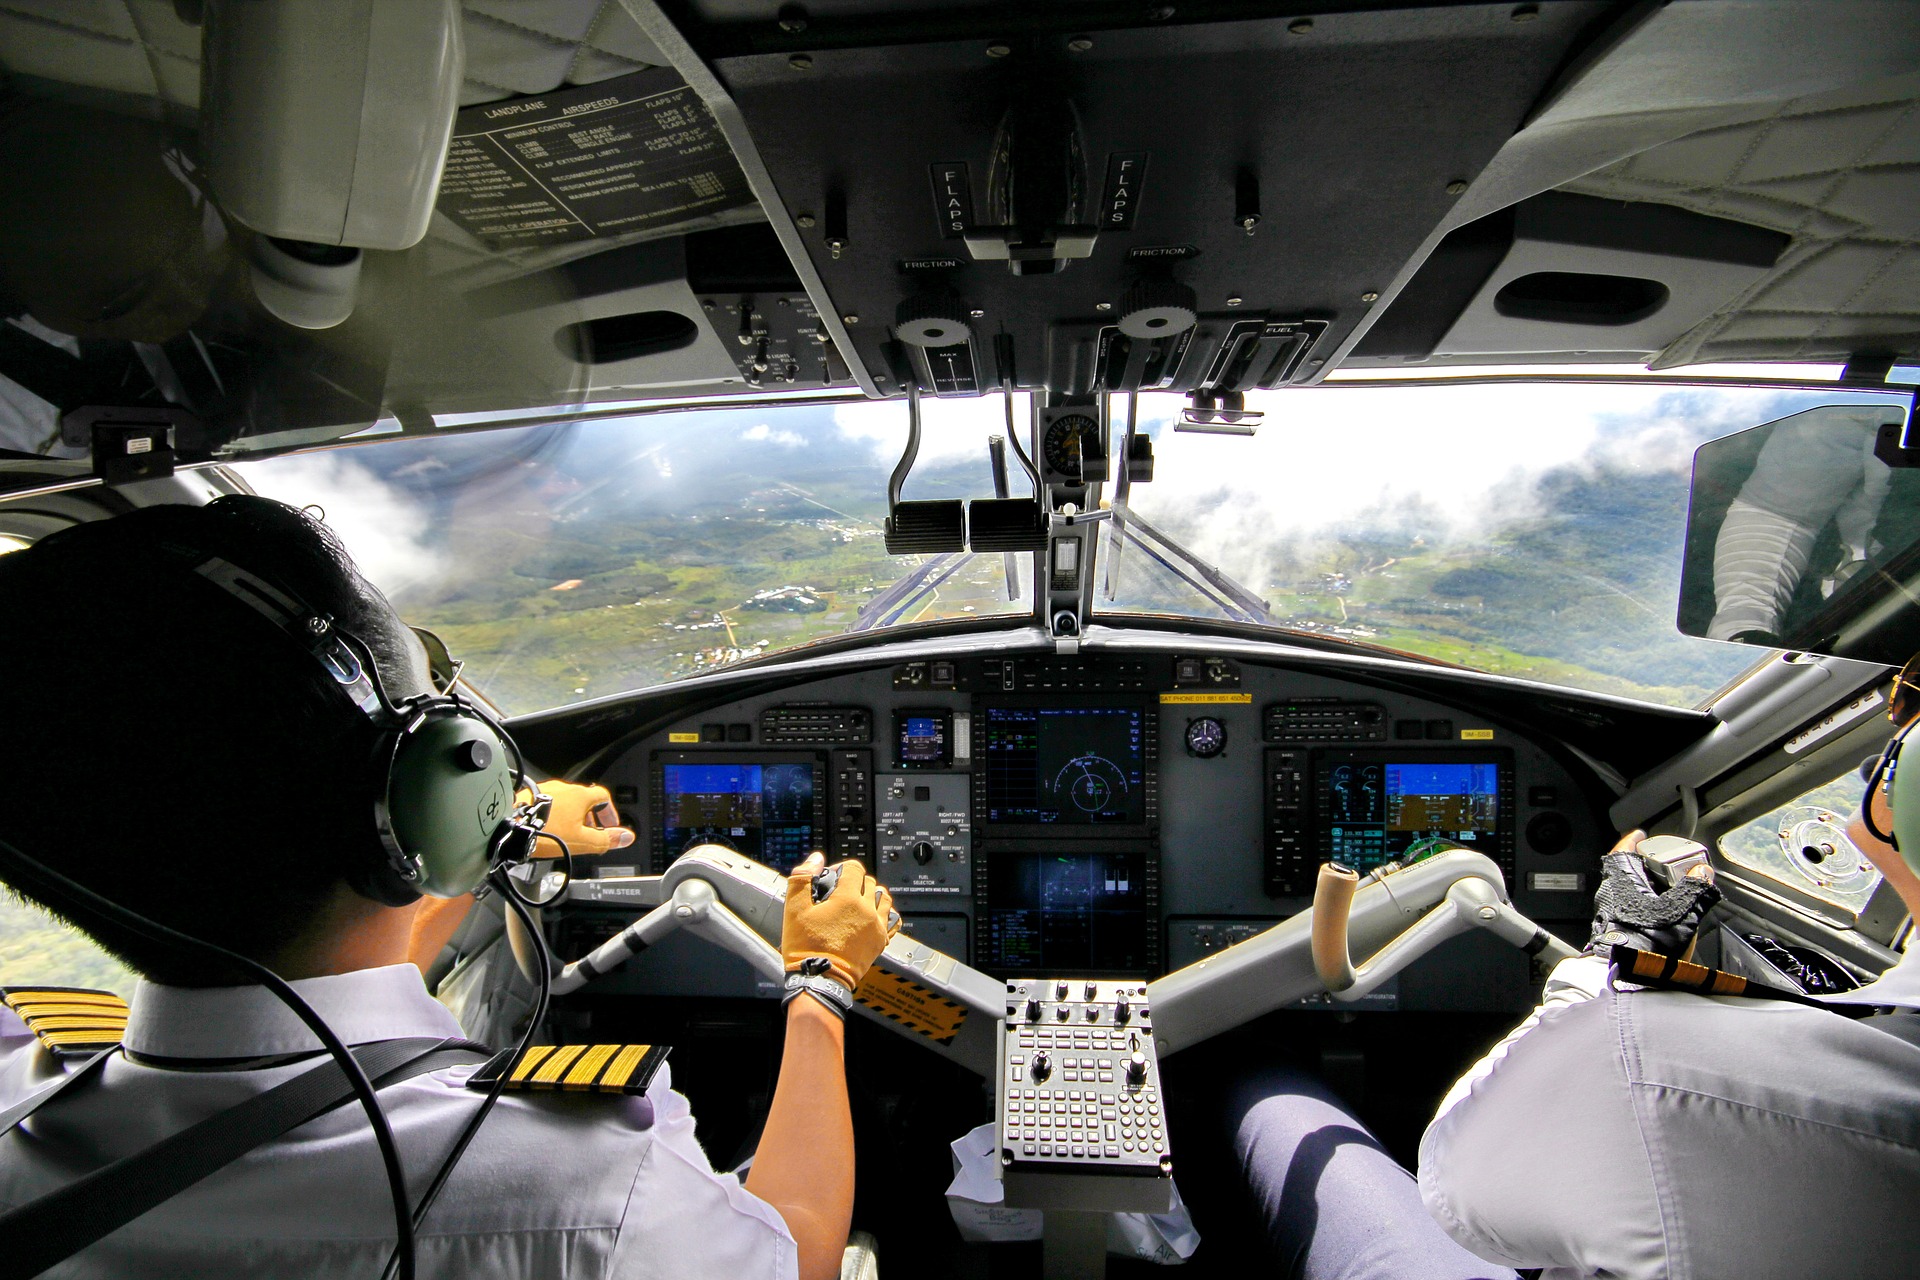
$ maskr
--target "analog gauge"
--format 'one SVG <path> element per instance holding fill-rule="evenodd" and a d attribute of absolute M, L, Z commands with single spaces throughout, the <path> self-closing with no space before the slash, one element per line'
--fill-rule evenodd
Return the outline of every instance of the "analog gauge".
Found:
<path fill-rule="evenodd" d="M 1186 728 L 1185 739 L 1187 748 L 1192 755 L 1203 758 L 1211 758 L 1220 754 L 1226 743 L 1226 730 L 1222 722 L 1216 718 L 1207 717 L 1191 720 Z"/>
<path fill-rule="evenodd" d="M 1044 461 L 1052 474 L 1075 478 L 1081 476 L 1083 451 L 1097 455 L 1099 448 L 1099 428 L 1096 418 L 1083 414 L 1067 414 L 1055 419 L 1048 427 L 1043 441 Z"/>

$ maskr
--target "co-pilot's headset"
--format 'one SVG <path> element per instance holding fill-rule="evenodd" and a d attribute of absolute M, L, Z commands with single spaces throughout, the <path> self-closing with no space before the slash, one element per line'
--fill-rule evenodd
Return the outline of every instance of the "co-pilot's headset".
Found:
<path fill-rule="evenodd" d="M 196 575 L 269 621 L 324 669 L 330 685 L 367 717 L 377 734 L 367 778 L 381 857 L 357 859 L 344 870 L 349 884 L 363 895 L 390 906 L 403 906 L 425 895 L 448 899 L 473 891 L 498 867 L 518 865 L 530 856 L 549 801 L 533 787 L 518 749 L 505 729 L 451 687 L 395 702 L 385 687 L 370 649 L 358 638 L 339 628 L 331 616 L 306 604 L 296 593 L 219 557 L 188 548 L 162 544 Z M 534 804 L 516 808 L 516 790 L 533 789 Z"/>

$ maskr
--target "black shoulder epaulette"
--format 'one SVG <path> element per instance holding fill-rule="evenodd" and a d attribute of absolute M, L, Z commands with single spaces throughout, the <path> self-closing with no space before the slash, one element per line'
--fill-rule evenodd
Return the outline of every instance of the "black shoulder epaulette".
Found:
<path fill-rule="evenodd" d="M 118 1045 L 124 1033 L 130 1009 L 125 1000 L 111 992 L 77 988 L 16 986 L 0 988 L 0 1000 L 17 1014 L 44 1046 L 61 1057 L 91 1054 Z"/>
<path fill-rule="evenodd" d="M 521 1055 L 510 1049 L 496 1055 L 468 1080 L 468 1087 L 483 1090 L 491 1087 L 504 1071 L 506 1077 L 505 1092 L 579 1092 L 624 1095 L 642 1095 L 670 1051 L 668 1046 L 603 1044 L 599 1045 L 531 1046 Z"/>
<path fill-rule="evenodd" d="M 1801 993 L 1789 991 L 1715 968 L 1616 943 L 1612 948 L 1610 957 L 1619 979 L 1650 988 L 1794 1003 L 1856 1018 L 1872 1013 L 1869 1006 L 1830 1005 Z"/>

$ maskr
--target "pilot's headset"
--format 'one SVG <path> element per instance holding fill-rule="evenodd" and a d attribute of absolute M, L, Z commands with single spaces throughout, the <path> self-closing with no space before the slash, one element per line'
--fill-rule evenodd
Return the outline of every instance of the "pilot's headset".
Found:
<path fill-rule="evenodd" d="M 531 787 L 518 749 L 505 729 L 452 689 L 397 701 L 388 694 L 369 648 L 325 613 L 307 605 L 295 592 L 215 555 L 170 544 L 162 545 L 194 574 L 265 619 L 322 667 L 331 686 L 365 715 L 376 731 L 368 778 L 380 857 L 355 859 L 344 871 L 349 884 L 362 895 L 390 906 L 405 906 L 424 895 L 449 899 L 479 889 L 493 869 L 518 864 L 530 857 L 544 811 L 543 795 L 525 812 L 516 809 L 516 788 Z"/>

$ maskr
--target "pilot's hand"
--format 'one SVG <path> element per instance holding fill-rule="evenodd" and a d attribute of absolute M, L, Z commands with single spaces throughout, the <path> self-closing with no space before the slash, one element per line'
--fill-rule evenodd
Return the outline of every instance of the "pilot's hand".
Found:
<path fill-rule="evenodd" d="M 826 868 L 823 855 L 815 852 L 789 875 L 781 945 L 786 971 L 825 974 L 853 991 L 898 929 L 899 919 L 888 891 L 867 874 L 860 861 L 847 860 Z M 816 900 L 816 877 L 829 877 L 820 884 L 826 892 Z"/>
<path fill-rule="evenodd" d="M 596 785 L 584 785 L 549 779 L 537 785 L 553 801 L 543 829 L 563 842 L 575 856 L 595 856 L 631 846 L 636 838 L 633 831 L 620 825 L 617 811 L 606 788 Z M 560 856 L 562 848 L 552 840 L 535 841 L 533 857 L 552 858 Z M 523 805 L 531 802 L 532 794 L 523 788 L 515 798 Z"/>
<path fill-rule="evenodd" d="M 1634 830 L 1622 838 L 1612 851 L 1602 857 L 1603 881 L 1595 896 L 1595 917 L 1587 953 L 1606 956 L 1613 945 L 1624 945 L 1680 959 L 1689 957 L 1700 925 L 1710 909 L 1721 899 L 1722 893 L 1712 882 L 1712 868 L 1704 863 L 1691 869 L 1685 878 L 1663 892 L 1656 891 L 1637 848 L 1646 833 Z"/>

